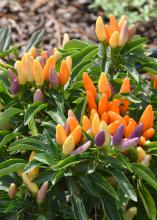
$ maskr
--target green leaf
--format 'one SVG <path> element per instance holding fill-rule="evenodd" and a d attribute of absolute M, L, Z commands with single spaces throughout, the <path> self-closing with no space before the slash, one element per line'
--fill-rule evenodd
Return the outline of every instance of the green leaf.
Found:
<path fill-rule="evenodd" d="M 64 49 L 64 50 L 79 49 L 84 49 L 86 47 L 90 46 L 90 43 L 83 41 L 75 39 L 71 40 L 65 44 Z"/>
<path fill-rule="evenodd" d="M 99 192 L 100 190 L 100 196 L 101 194 L 100 198 L 102 203 L 102 208 L 106 217 L 106 214 L 108 218 L 106 219 L 113 220 L 121 220 L 121 219 L 117 205 L 115 199 L 99 187 L 100 186 L 95 185 L 95 187 Z"/>
<path fill-rule="evenodd" d="M 79 194 L 78 188 L 72 177 L 68 177 L 67 179 L 66 177 L 68 187 L 71 193 L 72 197 L 72 208 L 74 216 L 75 219 L 78 220 L 88 220 L 88 219 L 87 215 L 86 210 L 83 203 L 82 198 L 79 197 L 80 193 Z"/>
<path fill-rule="evenodd" d="M 90 180 L 92 179 L 89 178 L 89 175 L 85 175 L 87 176 L 81 176 L 80 179 L 80 184 L 85 191 L 90 195 L 95 196 L 93 197 L 98 197 L 98 199 L 100 195 L 99 194 L 96 190 L 95 187 L 94 182 Z"/>
<path fill-rule="evenodd" d="M 118 200 L 119 200 L 119 199 L 114 189 L 107 179 L 102 175 L 96 172 L 93 172 L 95 173 L 89 175 L 90 178 L 94 180 L 92 181 L 96 183 L 94 184 L 96 184 L 104 190 L 111 196 L 115 199 Z"/>
<path fill-rule="evenodd" d="M 10 133 L 5 136 L 2 140 L 0 144 L 0 149 L 1 151 L 3 147 L 12 140 L 16 138 L 20 133 L 18 132 L 14 132 L 16 133 Z"/>
<path fill-rule="evenodd" d="M 149 168 L 141 164 L 138 164 L 135 163 L 131 164 L 132 169 L 135 174 L 140 178 L 144 180 L 156 190 L 157 190 L 157 180 L 153 173 L 152 172 Z"/>
<path fill-rule="evenodd" d="M 4 27 L 0 29 L 0 51 L 4 51 L 8 50 L 11 42 L 11 36 L 12 32 L 11 34 L 11 28 L 8 28 Z"/>
<path fill-rule="evenodd" d="M 7 160 L 3 162 L 0 163 L 0 177 L 8 175 L 14 173 L 12 172 L 17 172 L 23 170 L 23 168 L 24 168 L 26 164 L 24 160 L 20 159 L 10 159 L 8 160 Z"/>
<path fill-rule="evenodd" d="M 42 37 L 43 37 L 44 31 L 45 30 L 41 29 L 39 30 L 35 32 L 34 32 L 29 41 L 24 52 L 30 51 L 29 50 L 33 47 L 37 47 L 41 41 Z"/>
<path fill-rule="evenodd" d="M 72 56 L 72 62 L 74 68 L 78 63 L 80 63 L 81 61 L 85 61 L 88 60 L 97 54 L 97 50 L 96 46 L 92 46 L 94 45 L 86 47 L 85 48 L 80 51 L 79 51 L 73 55 Z"/>
<path fill-rule="evenodd" d="M 5 58 L 7 56 L 11 54 L 15 54 L 15 56 L 18 52 L 18 48 L 21 46 L 17 45 L 19 46 L 16 46 L 7 50 L 3 52 L 0 52 L 0 56 L 1 58 Z M 13 66 L 12 68 L 14 68 Z"/>
<path fill-rule="evenodd" d="M 122 54 L 125 54 L 126 55 L 142 46 L 145 45 L 146 41 L 147 43 L 147 38 L 142 38 L 139 36 L 135 36 L 132 40 L 125 45 L 122 50 Z"/>
<path fill-rule="evenodd" d="M 120 65 L 125 68 L 128 72 L 135 80 L 135 81 L 139 83 L 139 74 L 136 69 L 134 65 L 131 65 L 128 63 L 124 65 Z"/>
<path fill-rule="evenodd" d="M 59 109 L 60 108 L 57 108 L 52 111 L 47 111 L 47 112 L 52 119 L 52 120 L 56 122 L 56 124 L 60 123 L 60 124 L 64 125 L 66 119 L 65 118 L 65 117 Z"/>
<path fill-rule="evenodd" d="M 149 218 L 153 220 L 156 220 L 156 217 L 157 213 L 155 203 L 150 193 L 147 189 L 143 184 L 141 186 L 141 183 L 138 187 L 138 191 L 140 196 L 143 203 L 143 205 L 146 211 Z"/>
<path fill-rule="evenodd" d="M 34 157 L 34 159 L 44 164 L 51 165 L 52 163 L 51 159 L 47 154 L 43 153 L 37 153 Z"/>
<path fill-rule="evenodd" d="M 26 173 L 27 173 L 33 170 L 34 168 L 39 167 L 40 162 L 33 160 L 30 162 L 25 166 L 23 171 Z"/>
<path fill-rule="evenodd" d="M 143 70 L 156 75 L 157 73 L 157 61 L 152 63 L 147 63 L 143 65 L 142 66 Z"/>
<path fill-rule="evenodd" d="M 133 187 L 129 181 L 128 180 L 126 176 L 120 171 L 116 169 L 109 169 L 108 171 L 115 177 L 120 187 L 124 193 L 125 195 L 126 196 L 132 200 L 135 201 L 137 201 L 137 197 Z"/>
<path fill-rule="evenodd" d="M 0 114 L 0 127 L 4 125 L 6 124 L 4 123 L 8 123 L 8 121 L 14 116 L 24 111 L 22 110 L 17 108 L 11 107 L 7 109 L 4 111 L 4 112 Z"/>
<path fill-rule="evenodd" d="M 141 100 L 137 98 L 137 97 L 130 93 L 123 93 L 121 94 L 115 94 L 112 99 L 114 100 L 115 99 L 126 99 L 134 103 L 138 103 L 136 104 L 141 103 Z"/>
<path fill-rule="evenodd" d="M 31 145 L 35 147 L 40 147 L 40 140 L 39 136 L 36 138 L 32 137 L 28 137 L 21 139 L 17 140 L 14 142 L 10 144 L 9 149 L 17 145 L 27 144 Z"/>
<path fill-rule="evenodd" d="M 36 102 L 32 104 L 28 107 L 28 108 L 25 113 L 24 122 L 25 126 L 26 125 L 33 119 L 36 114 L 48 106 L 48 104 L 44 104 L 40 102 Z"/>
<path fill-rule="evenodd" d="M 18 144 L 14 146 L 9 148 L 9 151 L 16 153 L 15 152 L 23 151 L 24 149 L 24 151 L 28 150 L 43 151 L 41 148 L 40 150 L 41 146 L 37 147 L 36 146 L 32 146 L 32 144 Z"/>
<path fill-rule="evenodd" d="M 77 155 L 78 156 L 72 155 L 74 156 L 70 156 L 60 161 L 55 165 L 53 166 L 53 170 L 57 170 L 64 169 L 70 166 L 73 166 L 83 161 L 84 161 L 84 159 Z"/>
<path fill-rule="evenodd" d="M 71 77 L 69 82 L 69 86 L 72 86 L 76 80 L 77 79 L 78 81 L 80 77 L 81 78 L 84 71 L 86 71 L 89 66 L 91 66 L 91 60 L 86 60 L 88 61 L 83 61 L 79 63 L 79 64 L 74 67 L 71 73 Z"/>
<path fill-rule="evenodd" d="M 1 67 L 7 70 L 8 69 L 10 69 L 14 71 L 15 73 L 16 71 L 16 69 L 11 65 L 7 63 L 1 62 L 0 63 L 0 67 Z"/>

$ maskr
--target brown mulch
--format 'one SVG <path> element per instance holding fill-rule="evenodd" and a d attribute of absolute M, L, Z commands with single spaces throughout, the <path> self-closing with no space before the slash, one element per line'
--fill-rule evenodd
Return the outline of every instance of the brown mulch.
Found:
<path fill-rule="evenodd" d="M 13 35 L 12 33 L 13 42 L 18 43 L 25 43 L 29 39 L 33 32 L 41 28 L 45 29 L 42 45 L 47 49 L 61 45 L 62 38 L 64 33 L 68 32 L 71 38 L 85 39 L 86 40 L 95 41 L 96 37 L 94 33 L 94 27 L 96 18 L 98 14 L 103 15 L 105 14 L 99 10 L 90 10 L 89 6 L 92 0 L 0 0 L 0 27 L 10 25 L 12 29 Z M 157 45 L 157 19 L 154 19 L 149 22 L 140 24 L 139 24 L 136 32 L 148 37 L 150 44 Z"/>
<path fill-rule="evenodd" d="M 57 46 L 61 44 L 62 37 L 65 32 L 69 32 L 70 38 L 78 38 L 92 40 L 92 41 L 96 39 L 94 34 L 94 26 L 95 20 L 97 15 L 92 12 L 88 8 L 90 1 L 86 0 L 77 0 L 79 1 L 71 0 L 33 0 L 35 1 L 27 0 L 0 0 L 0 26 L 10 25 L 12 29 L 13 33 L 13 42 L 23 43 L 30 38 L 33 32 L 39 29 L 44 27 L 45 31 L 43 41 L 43 45 L 47 48 Z"/>

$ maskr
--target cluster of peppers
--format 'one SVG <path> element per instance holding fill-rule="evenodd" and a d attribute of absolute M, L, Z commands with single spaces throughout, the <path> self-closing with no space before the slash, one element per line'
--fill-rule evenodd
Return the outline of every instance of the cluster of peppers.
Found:
<path fill-rule="evenodd" d="M 124 14 L 121 18 L 118 23 L 114 15 L 110 14 L 109 17 L 110 21 L 108 25 L 104 25 L 104 23 L 102 19 L 103 18 L 99 16 L 96 21 L 96 27 L 95 31 L 98 39 L 99 41 L 105 44 L 109 44 L 111 48 L 123 47 L 129 40 L 131 40 L 135 33 L 136 29 L 135 25 L 133 25 L 129 27 L 128 24 L 126 16 Z"/>
<path fill-rule="evenodd" d="M 98 94 L 96 88 L 93 82 L 89 77 L 88 73 L 83 73 L 83 79 L 84 87 L 86 92 L 88 107 L 88 115 L 82 116 L 81 125 L 73 112 L 69 109 L 67 121 L 64 125 L 58 124 L 56 127 L 56 142 L 62 146 L 62 151 L 64 155 L 72 155 L 84 152 L 90 147 L 93 146 L 91 140 L 87 140 L 83 135 L 83 131 L 85 132 L 93 138 L 95 147 L 100 147 L 102 148 L 108 146 L 113 147 L 118 147 L 122 153 L 126 154 L 129 149 L 134 147 L 137 151 L 137 161 L 144 164 L 148 165 L 150 159 L 150 155 L 147 155 L 145 151 L 142 147 L 147 143 L 145 142 L 154 135 L 155 131 L 153 127 L 154 119 L 154 113 L 151 105 L 147 106 L 138 122 L 137 122 L 127 114 L 127 110 L 130 103 L 127 99 L 121 99 L 123 100 L 116 99 L 109 101 L 111 97 L 112 93 L 111 85 L 108 81 L 106 74 L 102 72 L 99 79 L 98 86 Z M 130 82 L 128 77 L 124 78 L 120 89 L 120 93 L 124 94 L 130 92 Z M 120 115 L 123 114 L 124 116 Z"/>
<path fill-rule="evenodd" d="M 68 117 L 64 125 L 58 124 L 56 127 L 56 141 L 61 148 L 63 153 L 65 156 L 78 154 L 88 150 L 91 147 L 103 148 L 108 147 L 117 147 L 122 153 L 127 154 L 128 149 L 135 148 L 137 152 L 137 161 L 148 166 L 151 156 L 147 154 L 143 148 L 147 140 L 151 138 L 154 135 L 155 131 L 153 127 L 154 119 L 154 113 L 151 105 L 147 106 L 138 122 L 137 122 L 127 114 L 128 107 L 130 103 L 127 99 L 113 99 L 111 102 L 112 90 L 112 86 L 109 82 L 106 75 L 103 71 L 100 76 L 97 89 L 87 73 L 83 73 L 83 82 L 86 94 L 88 108 L 86 109 L 87 115 L 83 115 L 80 123 L 72 110 L 68 110 Z M 16 95 L 20 91 L 20 87 L 28 83 L 36 87 L 37 88 L 33 96 L 34 101 L 43 101 L 42 85 L 46 82 L 50 88 L 53 87 L 63 86 L 68 82 L 72 67 L 72 60 L 70 56 L 61 61 L 59 73 L 55 71 L 56 63 L 60 55 L 56 48 L 52 51 L 43 51 L 40 53 L 34 48 L 33 48 L 23 55 L 21 59 L 16 62 L 15 67 L 17 72 L 16 76 L 10 69 L 9 72 L 11 83 L 10 91 L 12 95 Z M 104 44 L 110 45 L 111 48 L 123 47 L 129 40 L 131 40 L 135 32 L 135 26 L 128 27 L 128 23 L 126 17 L 123 15 L 118 23 L 114 16 L 110 15 L 110 21 L 109 25 L 105 25 L 101 17 L 98 17 L 96 23 L 96 33 L 98 40 Z M 48 182 L 44 182 L 39 189 L 38 185 L 32 181 L 39 175 L 39 168 L 37 166 L 27 173 L 21 172 L 19 174 L 28 190 L 32 193 L 36 195 L 36 199 L 38 203 L 43 203 L 48 187 Z M 130 93 L 130 80 L 126 76 L 123 80 L 120 90 L 120 94 Z M 15 184 L 13 182 L 9 188 L 8 195 L 12 200 L 15 197 L 18 190 Z M 62 48 L 69 41 L 69 37 L 66 33 L 63 39 L 63 43 Z M 29 158 L 29 162 L 33 159 L 36 153 L 33 150 Z M 84 132 L 91 136 L 90 141 L 85 137 Z M 154 82 L 154 88 L 157 88 L 157 80 L 153 78 Z"/>
<path fill-rule="evenodd" d="M 32 194 L 36 196 L 36 201 L 40 204 L 44 201 L 48 188 L 48 183 L 47 181 L 43 182 L 41 186 L 40 185 L 40 189 L 37 184 L 32 181 L 39 175 L 39 167 L 36 167 L 27 173 L 21 172 L 23 171 L 18 172 L 18 175 L 21 176 L 22 180 L 26 187 Z M 15 197 L 18 191 L 18 189 L 15 183 L 11 183 L 8 190 L 8 195 L 10 199 L 16 198 Z M 29 158 L 29 162 L 31 162 L 34 158 L 36 154 L 36 152 L 34 151 L 32 151 Z"/>
<path fill-rule="evenodd" d="M 56 48 L 53 50 L 39 52 L 36 48 L 33 47 L 27 52 L 22 56 L 21 60 L 17 60 L 15 64 L 15 68 L 17 73 L 17 75 L 12 72 L 12 70 L 9 70 L 9 74 L 11 82 L 10 91 L 12 95 L 16 95 L 20 90 L 20 86 L 23 86 L 27 83 L 38 88 L 36 92 L 35 93 L 35 100 L 40 99 L 40 95 L 43 99 L 41 89 L 46 81 L 50 89 L 51 87 L 56 88 L 59 86 L 63 86 L 68 82 L 70 75 L 72 67 L 72 60 L 70 56 L 67 57 L 61 61 L 59 72 L 57 73 L 55 69 L 56 67 L 56 62 L 61 56 L 61 55 Z M 65 44 L 69 39 L 67 34 L 64 34 L 63 44 Z"/>

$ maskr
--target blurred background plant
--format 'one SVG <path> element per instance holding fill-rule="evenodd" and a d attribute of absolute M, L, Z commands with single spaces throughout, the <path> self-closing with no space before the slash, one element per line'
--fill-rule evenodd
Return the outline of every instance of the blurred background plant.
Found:
<path fill-rule="evenodd" d="M 109 14 L 113 12 L 113 10 L 115 15 L 118 19 L 119 18 L 124 14 L 126 15 L 130 23 L 133 23 L 143 21 L 149 21 L 152 17 L 156 16 L 157 4 L 157 2 L 154 0 L 119 0 L 121 1 L 113 0 L 94 0 L 94 4 L 93 2 L 90 6 L 90 8 L 100 8 L 104 10 L 105 14 Z"/>

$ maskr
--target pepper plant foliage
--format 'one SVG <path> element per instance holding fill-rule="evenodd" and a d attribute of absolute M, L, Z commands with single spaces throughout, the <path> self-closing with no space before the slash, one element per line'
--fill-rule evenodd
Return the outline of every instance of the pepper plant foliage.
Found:
<path fill-rule="evenodd" d="M 48 51 L 36 49 L 41 39 L 43 32 L 39 31 L 33 35 L 25 49 L 25 53 L 21 52 L 20 47 L 10 47 L 11 29 L 1 29 L 0 48 L 1 65 L 0 84 L 0 102 L 1 106 L 0 123 L 0 140 L 0 217 L 4 219 L 77 219 L 81 220 L 90 219 L 128 220 L 135 219 L 156 219 L 157 193 L 157 175 L 156 165 L 157 145 L 156 124 L 157 101 L 156 96 L 157 63 L 146 46 L 147 39 L 141 37 L 134 34 L 134 27 L 129 28 L 125 16 L 117 23 L 114 16 L 110 16 L 110 24 L 104 28 L 101 18 L 96 19 L 96 35 L 100 43 L 96 44 L 74 39 L 70 41 L 65 33 L 62 47 Z"/>

